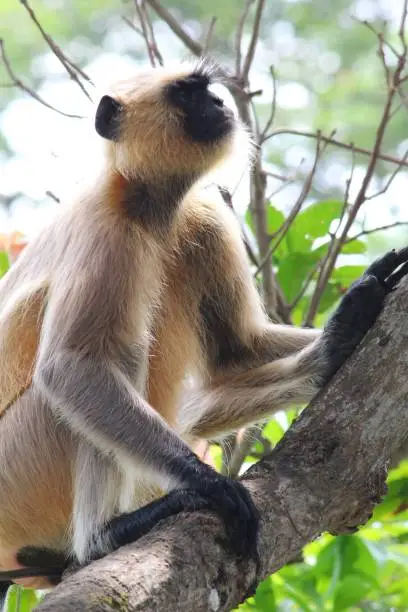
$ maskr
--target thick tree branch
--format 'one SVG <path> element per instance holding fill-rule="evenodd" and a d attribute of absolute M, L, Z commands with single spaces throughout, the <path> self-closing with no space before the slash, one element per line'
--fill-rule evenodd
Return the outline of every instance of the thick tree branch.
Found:
<path fill-rule="evenodd" d="M 53 610 L 64 612 L 80 610 L 96 611 L 121 610 L 125 612 L 175 610 L 182 612 L 228 611 L 246 596 L 252 585 L 297 556 L 305 544 L 326 530 L 335 533 L 345 532 L 366 521 L 373 507 L 385 492 L 384 481 L 392 456 L 401 449 L 408 435 L 408 284 L 406 280 L 389 299 L 383 314 L 354 355 L 328 386 L 302 414 L 273 452 L 247 472 L 243 480 L 250 489 L 262 516 L 262 523 L 259 547 L 260 569 L 257 576 L 254 562 L 238 562 L 227 548 L 221 523 L 208 512 L 179 516 L 162 524 L 138 542 L 122 549 L 69 577 L 47 597 L 37 609 L 42 612 Z"/>

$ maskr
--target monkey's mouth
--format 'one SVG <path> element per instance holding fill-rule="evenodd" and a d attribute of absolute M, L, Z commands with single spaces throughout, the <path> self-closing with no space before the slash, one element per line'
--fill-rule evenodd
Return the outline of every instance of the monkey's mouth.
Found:
<path fill-rule="evenodd" d="M 167 94 L 170 104 L 182 111 L 184 127 L 188 135 L 195 141 L 201 143 L 213 143 L 225 137 L 233 131 L 235 123 L 232 111 L 224 105 L 223 100 L 210 91 L 207 86 L 211 83 L 206 75 L 192 73 L 188 78 L 178 80 L 168 86 Z"/>

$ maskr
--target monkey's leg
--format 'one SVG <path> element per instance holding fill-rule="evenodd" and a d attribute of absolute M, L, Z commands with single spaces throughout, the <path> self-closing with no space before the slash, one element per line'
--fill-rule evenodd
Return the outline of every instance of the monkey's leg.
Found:
<path fill-rule="evenodd" d="M 121 475 L 117 467 L 110 458 L 104 456 L 87 441 L 80 441 L 75 469 L 75 488 L 73 518 L 74 535 L 73 540 L 73 550 L 80 563 L 85 563 L 90 555 L 90 550 L 94 548 L 100 551 L 108 551 L 111 547 L 102 530 L 103 525 L 114 515 L 118 512 L 118 507 L 121 489 Z"/>
<path fill-rule="evenodd" d="M 17 400 L 0 420 L 0 568 L 6 572 L 16 570 L 18 574 L 8 575 L 0 572 L 0 582 L 4 577 L 29 587 L 45 588 L 50 581 L 32 577 L 39 575 L 37 570 L 42 570 L 41 575 L 46 577 L 54 573 L 56 558 L 60 561 L 69 550 L 69 529 L 72 507 L 72 468 L 71 459 L 75 454 L 76 443 L 72 435 L 61 422 L 57 422 L 48 405 L 39 394 L 30 389 Z"/>

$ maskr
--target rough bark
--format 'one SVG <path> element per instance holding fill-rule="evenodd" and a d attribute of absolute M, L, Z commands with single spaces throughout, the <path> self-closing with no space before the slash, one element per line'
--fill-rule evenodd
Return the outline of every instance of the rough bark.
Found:
<path fill-rule="evenodd" d="M 48 595 L 37 609 L 42 612 L 55 611 L 154 611 L 201 612 L 230 610 L 243 600 L 254 584 L 298 555 L 303 545 L 326 531 L 340 533 L 365 522 L 385 491 L 385 476 L 393 454 L 399 452 L 408 436 L 408 282 L 404 281 L 390 298 L 382 315 L 350 360 L 303 413 L 271 455 L 249 470 L 243 480 L 251 491 L 262 516 L 259 550 L 261 562 L 258 574 L 253 562 L 238 562 L 227 548 L 221 523 L 216 517 L 206 513 L 182 515 L 164 522 L 142 539 L 66 578 L 61 585 Z"/>

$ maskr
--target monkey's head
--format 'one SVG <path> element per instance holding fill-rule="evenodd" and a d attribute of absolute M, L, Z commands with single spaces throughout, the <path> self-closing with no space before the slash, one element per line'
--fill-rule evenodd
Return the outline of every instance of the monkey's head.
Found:
<path fill-rule="evenodd" d="M 176 70 L 161 68 L 147 70 L 138 74 L 134 79 L 117 84 L 110 95 L 103 95 L 96 112 L 95 125 L 97 133 L 108 141 L 108 153 L 114 168 L 126 177 L 139 176 L 144 178 L 162 174 L 189 174 L 200 177 L 232 154 L 238 143 L 245 152 L 247 140 L 245 131 L 232 112 L 217 95 L 211 91 L 211 84 L 219 81 L 221 72 L 216 65 L 207 61 L 201 61 L 194 64 L 184 64 Z"/>

